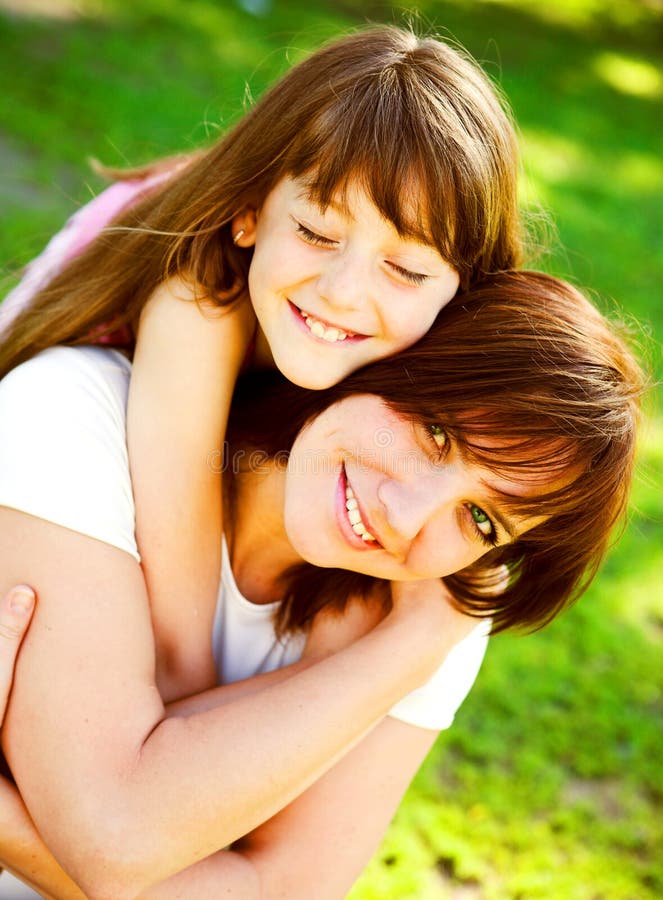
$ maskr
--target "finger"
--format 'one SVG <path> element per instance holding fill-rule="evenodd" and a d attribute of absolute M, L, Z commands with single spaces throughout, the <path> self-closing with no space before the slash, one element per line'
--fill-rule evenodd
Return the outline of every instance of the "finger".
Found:
<path fill-rule="evenodd" d="M 35 593 L 29 586 L 20 585 L 11 589 L 0 602 L 0 726 L 4 718 L 7 701 L 11 687 L 18 650 L 29 625 L 35 603 Z"/>

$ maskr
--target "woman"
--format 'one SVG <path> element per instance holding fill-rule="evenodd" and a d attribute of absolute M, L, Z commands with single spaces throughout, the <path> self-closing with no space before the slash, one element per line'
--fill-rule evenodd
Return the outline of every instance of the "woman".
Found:
<path fill-rule="evenodd" d="M 485 643 L 481 627 L 457 610 L 492 620 L 494 629 L 544 624 L 578 593 L 597 564 L 626 501 L 641 380 L 636 363 L 592 306 L 571 288 L 543 274 L 500 275 L 447 307 L 428 336 L 397 359 L 376 364 L 324 393 L 264 395 L 263 409 L 240 404 L 232 463 L 238 472 L 226 502 L 226 542 L 234 583 L 226 584 L 217 608 L 216 665 L 240 668 L 222 641 L 232 591 L 246 615 L 276 616 L 267 668 L 292 664 L 164 709 L 154 687 L 154 663 L 147 606 L 136 556 L 122 416 L 129 365 L 119 354 L 99 349 L 56 348 L 15 370 L 1 386 L 0 415 L 3 422 L 0 498 L 4 541 L 0 560 L 5 586 L 23 580 L 39 590 L 39 610 L 21 657 L 4 736 L 5 748 L 24 800 L 45 842 L 88 897 L 218 896 L 219 887 L 237 896 L 343 896 L 373 849 L 417 766 L 471 684 Z M 295 436 L 286 468 L 270 444 L 288 415 Z M 331 571 L 313 602 L 311 564 L 355 570 L 358 581 Z M 436 673 L 401 709 L 391 706 Z M 438 576 L 444 576 L 454 604 L 448 603 Z M 381 578 L 398 579 L 387 596 Z M 53 860 L 42 853 L 44 871 L 53 872 Z M 246 675 L 262 669 L 253 660 Z"/>

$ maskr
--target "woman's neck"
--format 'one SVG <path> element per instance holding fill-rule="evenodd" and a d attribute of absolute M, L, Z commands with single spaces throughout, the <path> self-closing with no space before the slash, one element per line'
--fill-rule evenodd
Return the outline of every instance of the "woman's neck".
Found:
<path fill-rule="evenodd" d="M 236 583 L 241 593 L 251 602 L 260 604 L 281 600 L 283 596 L 282 577 L 288 568 L 303 561 L 291 545 L 285 531 L 283 514 L 285 489 L 285 468 L 269 461 L 236 476 L 233 502 L 225 517 L 227 525 L 224 529 L 228 545 L 231 566 Z"/>

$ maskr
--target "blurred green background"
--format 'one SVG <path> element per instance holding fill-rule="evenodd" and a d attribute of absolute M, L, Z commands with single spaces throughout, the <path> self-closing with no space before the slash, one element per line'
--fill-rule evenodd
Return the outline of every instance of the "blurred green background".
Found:
<path fill-rule="evenodd" d="M 663 482 L 663 419 L 653 390 L 630 526 L 582 603 L 543 632 L 528 637 L 500 636 L 491 643 L 480 679 L 449 733 L 443 735 L 412 787 L 382 847 L 351 895 L 354 900 L 385 898 L 565 898 L 651 898 L 663 896 L 662 784 Z M 244 104 L 301 55 L 328 37 L 368 21 L 404 21 L 403 8 L 380 2 L 288 0 L 0 0 L 0 259 L 6 275 L 33 256 L 71 211 L 102 186 L 85 162 L 91 155 L 111 164 L 134 164 L 205 142 L 241 114 Z M 419 23 L 467 46 L 509 97 L 521 130 L 525 175 L 522 200 L 531 210 L 542 204 L 556 227 L 551 246 L 536 264 L 597 291 L 603 306 L 633 314 L 656 378 L 663 374 L 663 7 L 661 0 L 496 0 L 468 1 L 415 3 Z"/>

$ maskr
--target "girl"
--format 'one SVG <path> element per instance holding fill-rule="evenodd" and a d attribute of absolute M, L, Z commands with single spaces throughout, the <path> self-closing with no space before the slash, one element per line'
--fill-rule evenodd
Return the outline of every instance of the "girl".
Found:
<path fill-rule="evenodd" d="M 0 375 L 49 345 L 101 341 L 122 347 L 136 339 L 128 419 L 128 440 L 136 494 L 138 543 L 150 595 L 158 650 L 160 691 L 167 700 L 212 685 L 214 676 L 210 637 L 220 566 L 221 505 L 220 471 L 210 463 L 221 451 L 231 393 L 241 366 L 277 368 L 295 384 L 314 389 L 329 387 L 360 366 L 398 351 L 418 340 L 460 285 L 465 288 L 483 274 L 516 265 L 520 258 L 516 189 L 517 152 L 513 129 L 490 84 L 474 63 L 443 43 L 388 26 L 365 30 L 323 48 L 291 71 L 212 149 L 141 170 L 94 202 L 46 254 L 49 258 L 7 302 L 6 320 L 27 303 L 8 327 L 0 354 Z M 117 206 L 122 206 L 112 225 L 95 234 Z"/>
<path fill-rule="evenodd" d="M 456 607 L 476 618 L 492 617 L 493 629 L 541 626 L 579 593 L 595 569 L 627 499 L 642 378 L 635 362 L 595 309 L 576 290 L 545 275 L 518 273 L 495 276 L 445 309 L 427 336 L 396 358 L 376 363 L 324 392 L 303 392 L 288 383 L 248 392 L 230 426 L 238 475 L 227 485 L 224 577 L 216 608 L 215 653 L 223 688 L 164 709 L 154 689 L 152 650 L 132 528 L 131 494 L 124 445 L 123 410 L 129 362 L 100 348 L 55 348 L 20 367 L 0 385 L 0 486 L 3 586 L 23 578 L 40 593 L 36 618 L 20 660 L 4 740 L 13 772 L 33 820 L 56 857 L 89 897 L 159 896 L 258 898 L 342 898 L 361 869 L 438 730 L 449 725 L 479 666 L 485 635 L 449 606 L 436 576 L 443 576 Z M 18 868 L 15 833 L 25 837 L 48 888 L 59 896 L 79 896 L 26 821 L 4 833 L 4 860 Z M 295 410 L 287 468 L 275 451 L 284 449 L 283 422 Z M 445 658 L 432 680 L 390 710 L 391 706 Z M 323 567 L 328 597 L 316 597 L 314 564 Z M 401 579 L 386 596 L 383 578 Z M 241 837 L 233 851 L 216 851 Z"/>

